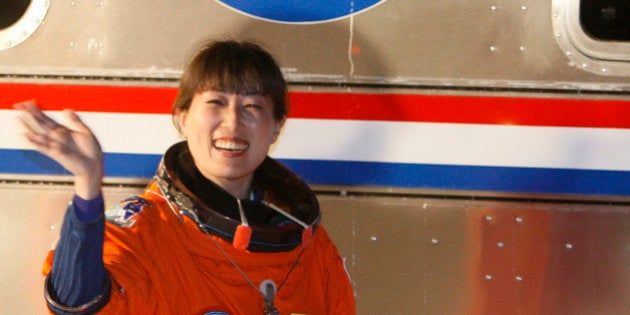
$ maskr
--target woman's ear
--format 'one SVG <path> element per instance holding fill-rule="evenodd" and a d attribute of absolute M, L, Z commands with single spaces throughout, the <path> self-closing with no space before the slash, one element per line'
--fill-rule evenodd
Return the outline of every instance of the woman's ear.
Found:
<path fill-rule="evenodd" d="M 186 137 L 187 117 L 188 111 L 186 110 L 177 109 L 175 113 L 176 118 L 179 126 L 180 132 L 183 138 L 185 139 Z"/>
<path fill-rule="evenodd" d="M 276 142 L 279 137 L 281 131 L 286 121 L 286 118 L 284 118 L 279 121 L 276 121 L 275 129 L 272 135 L 272 144 Z"/>

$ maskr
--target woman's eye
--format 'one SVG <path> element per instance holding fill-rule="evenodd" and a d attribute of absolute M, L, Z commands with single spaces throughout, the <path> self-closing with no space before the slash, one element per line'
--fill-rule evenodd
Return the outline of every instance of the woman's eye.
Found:
<path fill-rule="evenodd" d="M 254 110 L 261 110 L 262 108 L 262 106 L 258 104 L 254 103 L 249 103 L 251 104 L 245 104 L 245 106 L 247 109 Z"/>
<path fill-rule="evenodd" d="M 207 101 L 208 104 L 219 105 L 219 106 L 223 105 L 223 102 L 221 100 L 217 99 L 212 99 Z"/>

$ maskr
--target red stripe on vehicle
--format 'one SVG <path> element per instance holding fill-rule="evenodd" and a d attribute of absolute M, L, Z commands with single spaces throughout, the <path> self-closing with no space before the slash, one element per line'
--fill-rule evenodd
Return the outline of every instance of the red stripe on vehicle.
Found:
<path fill-rule="evenodd" d="M 304 92 L 291 91 L 290 96 L 291 108 L 290 117 L 297 118 L 421 122 L 485 124 L 574 127 L 619 128 L 630 128 L 630 100 L 608 100 L 483 96 L 405 94 L 385 93 L 381 94 L 359 93 Z M 170 87 L 118 86 L 88 85 L 0 83 L 0 94 L 3 100 L 0 108 L 10 109 L 12 104 L 34 98 L 44 110 L 58 110 L 69 108 L 79 111 L 127 113 L 148 113 L 169 114 L 178 89 Z"/>
<path fill-rule="evenodd" d="M 171 105 L 176 96 L 177 92 L 176 88 L 161 87 L 119 86 L 83 85 L 39 84 L 12 84 L 0 84 L 0 95 L 3 95 L 2 107 L 9 109 L 13 104 L 27 100 L 35 100 L 43 110 L 53 110 L 72 109 L 78 111 L 103 112 L 138 113 L 170 113 Z"/>

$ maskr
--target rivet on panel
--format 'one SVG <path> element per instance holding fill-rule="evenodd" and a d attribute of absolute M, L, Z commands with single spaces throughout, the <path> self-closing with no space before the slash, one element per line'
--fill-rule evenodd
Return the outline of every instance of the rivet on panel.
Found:
<path fill-rule="evenodd" d="M 553 13 L 553 17 L 557 18 L 559 15 L 559 13 L 554 11 Z"/>
<path fill-rule="evenodd" d="M 519 217 L 518 217 L 514 220 L 518 223 L 522 223 L 523 222 L 523 218 Z"/>
<path fill-rule="evenodd" d="M 517 282 L 521 282 L 523 281 L 523 277 L 518 275 L 515 277 L 515 279 Z"/>
<path fill-rule="evenodd" d="M 502 242 L 498 242 L 497 245 L 497 247 L 502 248 L 504 247 L 504 243 Z"/>
<path fill-rule="evenodd" d="M 523 46 L 520 46 L 519 49 L 522 53 L 523 52 L 527 49 Z"/>
<path fill-rule="evenodd" d="M 523 5 L 522 7 L 521 5 L 521 10 L 524 11 L 526 11 L 528 9 L 527 6 Z"/>
<path fill-rule="evenodd" d="M 51 231 L 55 231 L 57 229 L 56 225 L 51 225 L 50 228 Z"/>
<path fill-rule="evenodd" d="M 432 244 L 437 245 L 439 242 L 439 240 L 435 238 L 434 238 L 431 240 Z"/>
<path fill-rule="evenodd" d="M 495 52 L 496 52 L 500 49 L 496 46 L 490 46 L 490 51 Z"/>
<path fill-rule="evenodd" d="M 494 5 L 493 5 L 489 8 L 493 11 L 496 11 L 500 8 L 498 6 Z"/>
<path fill-rule="evenodd" d="M 378 237 L 374 235 L 373 234 L 370 238 L 370 240 L 374 242 L 378 240 Z"/>
<path fill-rule="evenodd" d="M 72 6 L 76 6 L 77 2 L 76 4 L 76 1 L 71 1 L 70 4 Z"/>
<path fill-rule="evenodd" d="M 489 215 L 488 214 L 485 218 L 486 221 L 491 222 L 493 219 L 493 217 Z"/>
<path fill-rule="evenodd" d="M 570 250 L 571 248 L 572 250 L 573 246 L 571 243 L 567 243 L 566 245 L 565 243 L 565 248 Z"/>
<path fill-rule="evenodd" d="M 485 274 L 485 279 L 488 280 L 492 280 L 493 276 L 492 278 L 492 275 L 488 274 L 486 276 Z"/>
<path fill-rule="evenodd" d="M 608 73 L 609 70 L 606 68 L 602 68 L 601 71 L 603 73 Z"/>

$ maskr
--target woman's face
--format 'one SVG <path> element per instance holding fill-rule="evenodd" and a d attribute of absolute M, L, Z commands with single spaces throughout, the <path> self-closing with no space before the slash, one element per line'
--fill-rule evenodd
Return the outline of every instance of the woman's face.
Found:
<path fill-rule="evenodd" d="M 245 198 L 248 194 L 253 173 L 266 157 L 270 147 L 277 139 L 284 121 L 276 121 L 273 116 L 273 104 L 266 98 L 261 95 L 234 94 L 210 90 L 196 93 L 193 97 L 189 109 L 178 114 L 182 132 L 188 143 L 189 148 L 197 167 L 204 176 L 219 185 L 238 198 Z"/>

